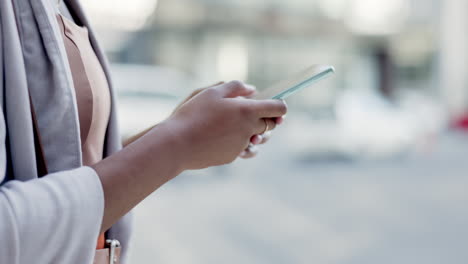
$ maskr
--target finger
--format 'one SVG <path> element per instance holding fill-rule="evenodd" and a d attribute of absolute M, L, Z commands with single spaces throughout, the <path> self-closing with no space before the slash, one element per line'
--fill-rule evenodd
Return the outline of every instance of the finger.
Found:
<path fill-rule="evenodd" d="M 207 87 L 205 88 L 199 88 L 191 92 L 191 94 L 184 100 L 187 101 L 195 96 L 206 89 L 207 88 L 209 88 Z"/>
<path fill-rule="evenodd" d="M 208 86 L 204 88 L 203 89 L 212 87 L 221 85 L 225 83 L 224 81 L 220 81 L 212 85 Z"/>
<path fill-rule="evenodd" d="M 249 95 L 245 96 L 244 97 L 248 99 L 253 99 L 257 94 L 256 86 L 255 88 L 254 86 L 255 90 Z"/>
<path fill-rule="evenodd" d="M 266 133 L 275 129 L 277 125 L 275 119 L 269 118 L 265 118 L 267 119 L 264 119 L 268 125 L 268 128 L 262 135 Z"/>
<path fill-rule="evenodd" d="M 247 159 L 255 157 L 258 153 L 258 147 L 252 145 L 248 145 L 250 146 L 244 150 L 239 156 L 240 158 Z"/>
<path fill-rule="evenodd" d="M 256 86 L 249 84 L 245 84 L 250 90 L 251 88 L 251 92 L 250 93 L 243 96 L 243 97 L 247 98 L 251 98 L 257 93 Z"/>
<path fill-rule="evenodd" d="M 256 152 L 245 152 L 238 156 L 241 158 L 244 159 L 250 159 L 255 157 L 258 153 L 258 151 L 254 151 Z"/>
<path fill-rule="evenodd" d="M 281 125 L 284 121 L 286 116 L 281 116 L 283 117 L 277 117 L 276 120 L 275 119 L 277 125 Z"/>
<path fill-rule="evenodd" d="M 276 124 L 275 120 L 271 118 L 268 118 L 264 119 L 266 122 L 268 126 L 268 129 L 263 133 L 261 134 L 263 135 L 268 132 L 275 129 L 277 125 Z"/>
<path fill-rule="evenodd" d="M 263 119 L 259 119 L 258 123 L 255 129 L 255 134 L 261 135 L 271 130 L 275 129 L 276 125 L 276 123 L 273 119 L 269 118 L 261 118 Z"/>
<path fill-rule="evenodd" d="M 287 113 L 287 106 L 284 100 L 275 100 L 271 99 L 273 100 L 252 100 L 251 102 L 253 105 L 254 110 L 259 118 L 275 118 L 283 116 Z"/>
<path fill-rule="evenodd" d="M 220 81 L 216 83 L 202 88 L 197 89 L 191 94 L 194 95 L 195 95 L 206 89 L 218 86 L 225 84 L 225 82 L 224 81 Z"/>
<path fill-rule="evenodd" d="M 207 89 L 208 88 L 209 88 L 221 85 L 225 83 L 224 81 L 219 81 L 221 82 L 218 82 L 209 86 L 201 88 L 196 89 L 186 98 L 184 102 L 185 102 L 189 100 L 201 92 Z"/>
<path fill-rule="evenodd" d="M 192 93 L 181 102 L 177 105 L 173 111 L 173 113 L 175 112 L 183 105 L 191 99 L 197 95 L 201 92 L 207 89 L 208 88 L 219 85 L 224 84 L 224 81 L 221 81 L 217 83 L 207 87 L 195 89 L 195 90 L 191 92 Z"/>
<path fill-rule="evenodd" d="M 271 137 L 271 131 L 269 131 L 265 133 L 262 136 L 262 142 L 261 140 L 260 144 L 264 144 L 268 142 Z"/>
<path fill-rule="evenodd" d="M 255 145 L 256 145 L 260 144 L 263 140 L 263 135 L 255 135 L 251 137 L 250 142 Z"/>
<path fill-rule="evenodd" d="M 234 98 L 240 96 L 248 96 L 255 92 L 255 87 L 250 85 L 247 85 L 242 82 L 238 81 L 232 81 L 218 86 L 218 90 L 220 91 L 223 97 L 228 98 Z"/>

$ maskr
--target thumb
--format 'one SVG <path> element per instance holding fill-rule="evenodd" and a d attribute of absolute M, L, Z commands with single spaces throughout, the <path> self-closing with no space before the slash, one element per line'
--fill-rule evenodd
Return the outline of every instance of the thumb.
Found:
<path fill-rule="evenodd" d="M 255 91 L 255 87 L 244 83 L 240 81 L 230 81 L 230 82 L 223 84 L 219 86 L 218 87 L 223 97 L 228 98 L 232 98 L 240 96 L 247 96 L 252 95 Z"/>

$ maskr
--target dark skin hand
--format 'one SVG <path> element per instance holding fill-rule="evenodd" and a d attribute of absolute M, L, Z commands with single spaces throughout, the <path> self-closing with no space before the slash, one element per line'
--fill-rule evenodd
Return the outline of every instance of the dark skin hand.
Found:
<path fill-rule="evenodd" d="M 271 137 L 271 131 L 278 125 L 282 124 L 284 120 L 284 117 L 279 117 L 271 120 L 275 123 L 273 127 L 269 127 L 265 133 L 252 136 L 251 140 L 251 144 L 243 151 L 239 154 L 239 158 L 248 159 L 255 157 L 258 153 L 259 149 L 256 145 L 261 145 L 267 143 Z M 208 88 L 224 84 L 226 82 L 222 81 L 215 84 L 202 88 L 197 89 L 192 92 L 189 96 L 180 103 L 176 107 L 172 114 L 176 112 L 182 105 L 201 92 Z M 140 138 L 152 129 L 158 125 L 155 125 L 131 137 L 124 140 L 123 145 L 124 147 Z M 254 93 L 250 95 L 251 97 Z"/>
<path fill-rule="evenodd" d="M 127 141 L 125 147 L 120 151 L 92 166 L 101 180 L 104 193 L 105 205 L 104 214 L 101 227 L 101 232 L 106 230 L 155 190 L 184 171 L 204 168 L 231 163 L 248 147 L 253 138 L 259 143 L 265 139 L 255 139 L 257 135 L 265 133 L 266 123 L 271 130 L 276 126 L 277 120 L 287 113 L 287 106 L 283 101 L 275 100 L 254 100 L 246 98 L 252 95 L 256 91 L 251 87 L 237 81 L 231 82 L 210 87 L 198 92 L 179 106 L 170 117 L 156 126 Z"/>

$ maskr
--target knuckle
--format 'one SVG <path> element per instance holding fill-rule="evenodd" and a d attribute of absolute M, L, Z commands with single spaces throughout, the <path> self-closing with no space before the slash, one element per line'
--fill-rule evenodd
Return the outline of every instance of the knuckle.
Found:
<path fill-rule="evenodd" d="M 215 88 L 217 87 L 209 87 L 211 88 L 207 88 L 202 92 L 204 93 L 212 95 L 218 94 L 221 92 L 217 89 Z"/>
<path fill-rule="evenodd" d="M 215 92 L 219 90 L 215 87 L 208 87 L 210 88 L 206 88 L 205 91 L 210 92 Z"/>
<path fill-rule="evenodd" d="M 242 117 L 246 117 L 250 116 L 252 111 L 250 107 L 248 105 L 244 104 L 243 104 L 239 106 L 239 112 Z"/>
<path fill-rule="evenodd" d="M 229 82 L 229 84 L 237 88 L 241 88 L 245 86 L 245 84 L 241 81 L 237 80 L 233 80 Z"/>

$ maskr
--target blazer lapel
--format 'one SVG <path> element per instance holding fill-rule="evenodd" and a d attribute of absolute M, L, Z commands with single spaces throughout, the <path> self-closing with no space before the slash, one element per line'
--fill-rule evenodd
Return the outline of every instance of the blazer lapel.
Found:
<path fill-rule="evenodd" d="M 56 8 L 50 0 L 17 0 L 19 6 L 17 11 L 21 17 L 20 33 L 21 33 L 28 85 L 38 119 L 38 124 L 48 169 L 50 173 L 82 166 L 82 157 L 78 113 L 74 88 L 66 52 L 56 18 Z M 121 149 L 121 142 L 117 119 L 115 95 L 112 88 L 112 83 L 109 72 L 109 68 L 104 54 L 97 41 L 94 32 L 87 19 L 80 4 L 74 0 L 65 0 L 70 11 L 75 14 L 82 24 L 88 28 L 91 42 L 106 75 L 110 88 L 112 103 L 111 115 L 106 136 L 105 157 Z"/>
<path fill-rule="evenodd" d="M 24 66 L 17 22 L 16 21 L 15 7 L 12 1 L 0 1 L 1 32 L 0 39 L 1 37 L 3 58 L 1 62 L 4 67 L 2 73 L 5 76 L 0 81 L 3 81 L 2 87 L 2 102 L 6 126 L 2 126 L 8 134 L 9 146 L 5 146 L 9 154 L 11 161 L 11 170 L 17 180 L 28 180 L 37 176 L 35 163 L 33 133 L 31 115 L 28 96 L 27 83 L 25 79 L 26 73 Z M 9 98 L 7 101 L 3 99 Z M 10 175 L 9 177 L 14 178 Z"/>
<path fill-rule="evenodd" d="M 79 134 L 79 125 L 75 94 L 67 57 L 55 15 L 55 9 L 50 0 L 17 0 L 18 5 L 17 10 L 21 19 L 21 34 L 27 81 L 33 104 L 35 109 L 46 161 L 50 173 L 78 167 L 82 165 L 81 154 L 81 144 Z"/>

